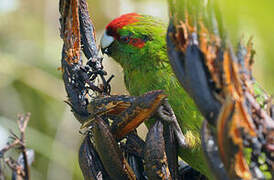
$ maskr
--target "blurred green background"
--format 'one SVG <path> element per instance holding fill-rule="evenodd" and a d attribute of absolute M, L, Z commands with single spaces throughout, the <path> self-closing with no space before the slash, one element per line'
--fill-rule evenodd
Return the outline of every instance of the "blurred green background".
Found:
<path fill-rule="evenodd" d="M 60 65 L 62 41 L 59 37 L 58 0 L 0 0 L 0 149 L 8 140 L 8 129 L 14 129 L 17 133 L 15 121 L 18 113 L 31 112 L 32 116 L 27 131 L 27 139 L 28 147 L 33 148 L 37 154 L 31 170 L 32 179 L 83 179 L 78 165 L 77 155 L 82 136 L 78 132 L 80 125 L 74 118 L 69 108 L 64 102 L 66 96 L 61 78 L 61 74 L 57 69 Z M 254 69 L 255 77 L 271 95 L 274 91 L 274 63 L 272 45 L 274 41 L 274 35 L 273 10 L 274 2 L 270 0 L 257 1 L 253 0 L 235 0 L 223 1 L 219 0 L 221 10 L 225 21 L 226 27 L 233 41 L 244 35 L 246 39 L 253 34 L 256 52 Z M 133 11 L 153 15 L 168 20 L 167 4 L 165 0 L 88 0 L 90 13 L 97 31 L 97 38 L 99 38 L 105 25 L 112 19 L 124 13 Z M 126 93 L 125 89 L 121 87 L 123 82 L 122 69 L 115 63 L 109 59 L 105 59 L 106 69 L 110 74 L 115 74 L 115 78 L 112 82 L 113 93 Z"/>

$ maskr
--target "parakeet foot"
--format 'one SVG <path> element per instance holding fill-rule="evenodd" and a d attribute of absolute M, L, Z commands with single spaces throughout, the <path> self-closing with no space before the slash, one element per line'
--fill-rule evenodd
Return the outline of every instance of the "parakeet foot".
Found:
<path fill-rule="evenodd" d="M 162 102 L 164 103 L 158 108 L 157 113 L 158 115 L 162 120 L 171 124 L 174 130 L 174 132 L 176 136 L 179 146 L 183 148 L 187 148 L 188 146 L 185 136 L 183 134 L 176 117 L 174 112 L 172 108 L 168 102 L 168 99 L 166 99 Z"/>

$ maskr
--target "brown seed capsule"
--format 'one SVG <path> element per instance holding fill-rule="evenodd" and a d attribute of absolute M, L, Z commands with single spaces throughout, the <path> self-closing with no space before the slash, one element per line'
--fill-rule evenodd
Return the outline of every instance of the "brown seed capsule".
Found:
<path fill-rule="evenodd" d="M 109 175 L 107 174 L 97 152 L 96 152 L 95 148 L 90 140 L 90 135 L 87 135 L 83 141 L 80 147 L 79 152 L 79 164 L 83 174 L 84 178 L 84 179 L 89 180 L 106 180 L 110 179 Z"/>
<path fill-rule="evenodd" d="M 134 173 L 126 160 L 118 146 L 118 145 L 106 123 L 99 117 L 96 117 L 96 118 L 93 124 L 92 132 L 95 143 L 95 147 L 106 170 L 110 176 L 110 177 L 114 179 L 129 180 L 135 180 L 136 178 L 135 174 Z"/>
<path fill-rule="evenodd" d="M 118 116 L 122 119 L 118 122 L 114 122 L 112 129 L 113 134 L 115 135 L 118 140 L 136 128 L 143 122 L 151 117 L 155 112 L 162 102 L 162 101 L 168 96 L 164 94 L 162 90 L 158 90 L 154 91 L 151 91 L 141 96 L 137 97 L 135 101 L 131 104 L 132 105 Z"/>
<path fill-rule="evenodd" d="M 163 134 L 163 125 L 160 121 L 156 121 L 156 122 L 149 131 L 146 138 L 146 143 L 144 156 L 145 164 L 145 170 L 147 175 L 149 179 L 153 179 L 158 180 L 156 179 L 163 180 L 171 180 L 171 176 L 169 171 L 167 159 L 165 151 L 165 144 Z"/>

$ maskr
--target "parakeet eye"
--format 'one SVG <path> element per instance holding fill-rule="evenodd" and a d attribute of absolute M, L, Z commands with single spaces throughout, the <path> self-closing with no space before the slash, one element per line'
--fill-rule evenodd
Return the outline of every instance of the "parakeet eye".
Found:
<path fill-rule="evenodd" d="M 154 39 L 150 36 L 152 35 L 142 35 L 142 40 L 143 38 L 144 42 L 151 41 Z"/>
<path fill-rule="evenodd" d="M 124 43 L 128 43 L 130 40 L 131 39 L 127 36 L 122 36 L 121 38 L 120 36 L 120 41 Z"/>

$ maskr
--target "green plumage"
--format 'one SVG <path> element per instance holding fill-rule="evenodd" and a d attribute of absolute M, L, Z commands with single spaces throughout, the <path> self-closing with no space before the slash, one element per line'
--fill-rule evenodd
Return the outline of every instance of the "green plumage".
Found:
<path fill-rule="evenodd" d="M 132 38 L 139 38 L 148 37 L 149 40 L 146 41 L 144 47 L 139 48 L 127 43 L 115 40 L 110 47 L 110 56 L 120 63 L 124 70 L 125 82 L 127 88 L 131 95 L 141 95 L 149 91 L 158 89 L 165 90 L 165 93 L 168 94 L 168 99 L 175 113 L 183 132 L 190 144 L 191 148 L 187 149 L 180 149 L 180 157 L 194 168 L 200 171 L 207 176 L 210 176 L 207 166 L 202 154 L 200 138 L 200 129 L 203 118 L 199 112 L 191 98 L 187 94 L 180 85 L 176 78 L 176 77 L 172 70 L 167 56 L 165 39 L 166 33 L 167 25 L 155 18 L 150 16 L 142 16 L 137 18 L 139 21 L 125 26 L 121 29 L 117 29 L 120 36 L 129 36 Z M 149 122 L 145 123 L 149 126 Z"/>

